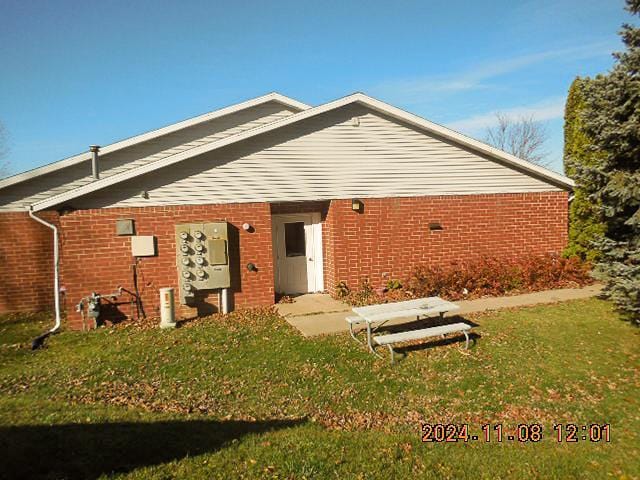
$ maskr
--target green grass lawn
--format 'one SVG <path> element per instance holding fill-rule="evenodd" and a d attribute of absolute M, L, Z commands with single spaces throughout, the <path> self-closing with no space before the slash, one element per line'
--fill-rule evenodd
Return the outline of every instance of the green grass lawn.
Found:
<path fill-rule="evenodd" d="M 45 349 L 33 352 L 27 348 L 31 339 L 51 325 L 40 316 L 12 316 L 0 318 L 0 478 L 308 478 L 640 478 L 640 414 L 639 403 L 640 331 L 619 319 L 608 303 L 594 299 L 473 316 L 479 338 L 467 352 L 457 342 L 409 351 L 396 365 L 375 358 L 345 335 L 305 340 L 278 316 L 264 312 L 203 319 L 169 332 L 142 326 L 104 328 L 89 333 L 65 332 L 50 338 Z M 521 423 L 542 423 L 545 438 L 539 443 L 495 442 L 421 443 L 419 422 L 469 424 L 470 433 L 480 435 L 482 424 L 504 424 L 505 437 Z M 611 424 L 611 442 L 557 443 L 553 423 Z"/>

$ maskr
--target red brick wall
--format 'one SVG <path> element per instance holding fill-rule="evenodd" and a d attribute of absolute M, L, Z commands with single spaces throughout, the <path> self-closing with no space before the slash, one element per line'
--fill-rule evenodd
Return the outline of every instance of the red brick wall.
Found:
<path fill-rule="evenodd" d="M 139 287 L 147 315 L 157 315 L 159 302 L 158 289 L 162 287 L 175 287 L 177 314 L 183 316 L 194 316 L 197 310 L 178 305 L 178 280 L 175 259 L 175 225 L 179 223 L 189 223 L 226 220 L 235 228 L 239 237 L 239 252 L 234 250 L 230 241 L 230 259 L 236 259 L 236 270 L 232 269 L 233 301 L 236 307 L 255 306 L 272 304 L 274 300 L 271 225 L 269 204 L 261 203 L 103 209 L 78 211 L 59 217 L 63 230 L 62 241 L 62 281 L 67 290 L 67 314 L 71 328 L 80 328 L 81 318 L 72 307 L 83 297 L 94 291 L 105 294 L 115 291 L 118 284 L 130 290 L 133 286 L 132 259 L 129 237 L 115 235 L 115 223 L 118 218 L 134 218 L 137 235 L 155 235 L 157 239 L 158 256 L 139 258 Z M 217 307 L 217 295 L 213 294 L 200 308 L 205 308 L 202 312 L 215 311 Z M 121 314 L 132 315 L 132 309 L 128 304 L 120 307 Z M 258 272 L 251 272 L 245 268 L 248 262 L 256 263 Z M 241 226 L 246 222 L 255 227 L 252 232 L 244 231 Z"/>
<path fill-rule="evenodd" d="M 132 259 L 129 237 L 115 235 L 115 221 L 119 218 L 134 218 L 137 235 L 156 235 L 158 242 L 158 256 L 138 259 L 139 286 L 147 315 L 157 315 L 159 287 L 179 287 L 175 263 L 175 225 L 179 223 L 228 220 L 238 237 L 239 251 L 229 251 L 236 268 L 231 270 L 235 307 L 266 305 L 274 302 L 271 213 L 322 212 L 325 289 L 331 292 L 339 280 L 355 288 L 363 278 L 368 278 L 375 287 L 383 286 L 388 279 L 404 279 L 415 265 L 445 262 L 482 256 L 514 256 L 533 253 L 559 253 L 567 245 L 567 192 L 364 199 L 364 214 L 351 210 L 351 200 L 274 204 L 261 203 L 83 210 L 63 215 L 58 220 L 61 227 L 61 283 L 67 289 L 65 304 L 70 327 L 80 328 L 80 318 L 73 308 L 80 298 L 93 292 L 110 293 L 119 285 L 132 290 Z M 52 308 L 52 238 L 50 230 L 38 224 L 23 213 L 0 214 L 0 230 L 9 233 L 0 242 L 0 260 L 2 267 L 0 311 L 37 310 Z M 181 306 L 177 312 L 182 316 L 193 316 L 197 311 Z M 204 306 L 216 310 L 217 298 L 206 298 Z M 429 222 L 440 222 L 444 230 L 429 231 Z M 134 313 L 128 304 L 119 308 L 124 316 Z M 245 267 L 250 262 L 257 264 L 258 272 L 250 272 Z M 245 222 L 253 225 L 254 231 L 246 232 L 240 227 Z M 58 214 L 47 212 L 40 216 L 56 221 Z M 22 251 L 28 252 L 29 263 L 23 264 Z M 20 240 L 20 251 L 14 247 L 16 240 Z"/>
<path fill-rule="evenodd" d="M 336 220 L 338 209 L 336 206 L 338 201 L 332 201 L 328 210 L 322 226 L 324 253 L 324 281 L 325 291 L 333 293 L 335 289 L 335 285 L 339 281 L 336 272 L 336 250 L 335 239 L 339 237 L 340 225 Z"/>
<path fill-rule="evenodd" d="M 351 288 L 356 287 L 363 278 L 368 278 L 374 287 L 384 286 L 388 279 L 405 279 L 415 265 L 440 263 L 483 256 L 515 256 L 526 254 L 560 253 L 566 247 L 568 222 L 567 192 L 418 197 L 402 198 L 364 199 L 364 213 L 352 212 L 350 200 L 337 200 L 331 202 L 323 231 L 331 235 L 328 246 L 333 264 L 325 270 L 325 285 L 332 292 L 337 281 L 345 281 Z M 429 231 L 429 222 L 440 222 L 444 230 Z"/>
<path fill-rule="evenodd" d="M 52 310 L 54 305 L 53 287 L 53 233 L 51 229 L 40 224 L 30 218 L 26 212 L 0 212 L 0 292 L 0 312 L 35 311 Z M 57 224 L 58 215 L 54 212 L 46 212 L 37 214 L 50 223 Z"/>

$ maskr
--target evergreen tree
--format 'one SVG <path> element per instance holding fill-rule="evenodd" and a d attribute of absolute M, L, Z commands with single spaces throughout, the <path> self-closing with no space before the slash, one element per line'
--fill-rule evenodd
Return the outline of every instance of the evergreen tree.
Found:
<path fill-rule="evenodd" d="M 605 227 L 601 218 L 599 205 L 590 198 L 594 193 L 591 184 L 582 184 L 576 174 L 577 165 L 594 166 L 598 164 L 598 154 L 591 149 L 592 141 L 585 132 L 582 118 L 582 114 L 585 108 L 584 89 L 588 80 L 578 77 L 573 82 L 569 90 L 565 110 L 564 139 L 564 167 L 566 175 L 576 180 L 573 199 L 570 205 L 569 243 L 565 253 L 566 257 L 577 255 L 586 260 L 591 261 L 597 260 L 599 251 L 594 242 L 604 233 Z"/>
<path fill-rule="evenodd" d="M 605 282 L 605 293 L 631 320 L 640 326 L 640 28 L 625 24 L 620 34 L 626 46 L 626 51 L 615 54 L 616 62 L 612 70 L 606 75 L 600 75 L 585 84 L 585 94 L 586 106 L 583 117 L 585 134 L 593 141 L 593 148 L 597 153 L 597 161 L 592 165 L 575 165 L 579 185 L 589 185 L 594 193 L 589 197 L 595 202 L 600 204 L 606 230 L 599 244 L 602 254 L 596 270 Z M 640 0 L 627 0 L 627 10 L 636 15 L 640 13 Z"/>

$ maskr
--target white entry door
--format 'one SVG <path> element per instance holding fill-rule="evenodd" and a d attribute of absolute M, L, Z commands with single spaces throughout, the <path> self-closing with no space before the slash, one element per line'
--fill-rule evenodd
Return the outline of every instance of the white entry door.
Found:
<path fill-rule="evenodd" d="M 307 214 L 297 214 L 273 215 L 273 228 L 275 271 L 275 287 L 277 292 L 283 294 L 291 294 L 323 291 L 323 272 L 321 226 L 319 213 L 309 213 Z"/>

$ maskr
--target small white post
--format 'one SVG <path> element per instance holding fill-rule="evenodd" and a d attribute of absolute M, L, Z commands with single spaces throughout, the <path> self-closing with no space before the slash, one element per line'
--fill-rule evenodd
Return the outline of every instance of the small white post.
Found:
<path fill-rule="evenodd" d="M 169 328 L 175 328 L 176 324 L 175 319 L 174 294 L 174 288 L 160 288 L 160 301 L 161 319 L 160 328 L 164 329 Z"/>
<path fill-rule="evenodd" d="M 221 310 L 223 314 L 225 314 L 229 313 L 229 290 L 228 288 L 224 288 L 221 292 L 222 301 L 221 306 Z"/>

